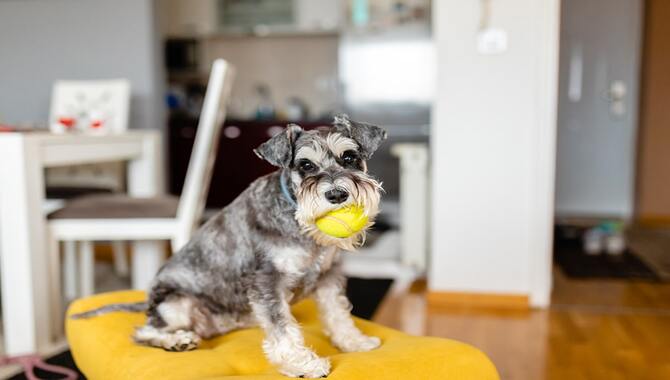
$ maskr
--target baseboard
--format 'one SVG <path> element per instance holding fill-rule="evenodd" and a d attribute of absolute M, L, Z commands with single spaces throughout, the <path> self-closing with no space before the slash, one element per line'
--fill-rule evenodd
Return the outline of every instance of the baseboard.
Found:
<path fill-rule="evenodd" d="M 427 303 L 430 308 L 440 308 L 459 307 L 482 308 L 505 309 L 516 310 L 528 310 L 530 306 L 528 295 L 508 294 L 478 293 L 456 292 L 444 292 L 428 291 L 426 295 Z"/>
<path fill-rule="evenodd" d="M 635 221 L 635 224 L 644 227 L 670 227 L 670 216 L 658 215 L 646 215 L 638 215 Z"/>

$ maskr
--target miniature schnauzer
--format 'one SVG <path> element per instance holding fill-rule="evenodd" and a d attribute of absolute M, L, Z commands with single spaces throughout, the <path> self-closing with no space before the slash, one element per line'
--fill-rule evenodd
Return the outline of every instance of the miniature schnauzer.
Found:
<path fill-rule="evenodd" d="M 345 352 L 373 350 L 380 345 L 380 338 L 364 335 L 354 324 L 350 315 L 351 306 L 345 295 L 345 279 L 340 268 L 340 250 L 353 250 L 364 241 L 365 229 L 348 238 L 334 238 L 316 229 L 315 220 L 329 211 L 349 205 L 362 205 L 371 224 L 378 212 L 381 184 L 368 175 L 366 162 L 386 137 L 386 132 L 377 126 L 352 121 L 344 115 L 335 117 L 331 127 L 307 131 L 293 124 L 257 148 L 254 153 L 280 169 L 256 180 L 230 204 L 201 227 L 189 242 L 164 265 L 153 281 L 147 303 L 109 305 L 74 317 L 88 317 L 116 310 L 147 311 L 147 324 L 137 329 L 134 335 L 135 342 L 174 351 L 195 349 L 201 340 L 241 328 L 260 325 L 266 334 L 262 347 L 269 361 L 287 376 L 317 378 L 330 374 L 330 362 L 325 358 L 320 358 L 305 344 L 299 325 L 291 314 L 289 304 L 309 296 L 316 298 L 325 332 L 336 347 Z"/>

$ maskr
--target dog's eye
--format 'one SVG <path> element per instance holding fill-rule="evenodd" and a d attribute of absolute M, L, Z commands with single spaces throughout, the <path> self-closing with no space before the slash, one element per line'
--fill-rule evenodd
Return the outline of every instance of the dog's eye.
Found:
<path fill-rule="evenodd" d="M 316 165 L 310 161 L 308 160 L 301 160 L 298 162 L 298 166 L 300 170 L 306 173 L 308 173 L 312 172 L 316 170 Z"/>
<path fill-rule="evenodd" d="M 352 165 L 356 163 L 358 159 L 358 155 L 355 151 L 349 150 L 350 151 L 345 151 L 342 155 L 341 159 L 345 164 Z"/>

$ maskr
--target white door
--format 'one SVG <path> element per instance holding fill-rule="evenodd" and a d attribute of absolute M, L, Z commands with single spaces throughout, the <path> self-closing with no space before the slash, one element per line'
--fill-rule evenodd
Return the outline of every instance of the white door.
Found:
<path fill-rule="evenodd" d="M 628 219 L 632 216 L 633 208 L 635 172 L 635 150 L 637 130 L 638 76 L 640 58 L 642 15 L 642 0 L 563 0 L 561 27 L 560 76 L 559 95 L 556 195 L 556 212 L 558 217 L 585 216 L 602 216 Z"/>

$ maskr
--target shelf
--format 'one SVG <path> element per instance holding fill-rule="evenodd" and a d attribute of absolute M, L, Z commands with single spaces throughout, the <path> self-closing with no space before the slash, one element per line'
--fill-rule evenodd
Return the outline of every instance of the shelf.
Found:
<path fill-rule="evenodd" d="M 231 28 L 207 33 L 193 34 L 167 35 L 166 39 L 200 39 L 198 40 L 213 39 L 242 38 L 277 38 L 294 37 L 298 38 L 321 37 L 339 37 L 342 32 L 338 29 L 304 29 L 291 26 L 283 27 L 279 26 L 263 27 L 258 27 L 252 28 Z"/>

